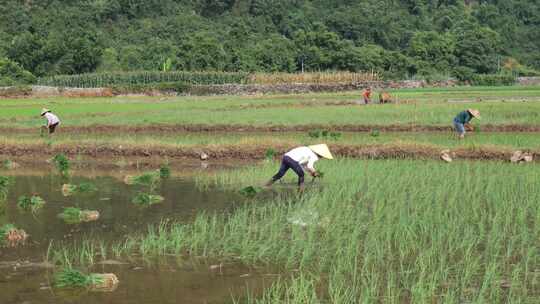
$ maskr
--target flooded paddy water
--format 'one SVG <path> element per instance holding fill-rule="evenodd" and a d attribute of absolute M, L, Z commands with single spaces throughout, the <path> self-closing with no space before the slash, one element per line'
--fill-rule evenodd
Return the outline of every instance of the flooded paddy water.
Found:
<path fill-rule="evenodd" d="M 26 245 L 15 248 L 0 248 L 0 303 L 177 303 L 229 303 L 233 297 L 238 298 L 263 287 L 266 280 L 273 280 L 265 272 L 233 264 L 223 264 L 218 261 L 212 262 L 196 258 L 173 258 L 152 262 L 133 259 L 129 261 L 105 259 L 100 259 L 87 270 L 97 273 L 115 273 L 121 282 L 114 292 L 103 293 L 87 292 L 65 292 L 51 287 L 54 266 L 47 261 L 48 250 L 51 243 L 76 246 L 87 240 L 97 240 L 107 242 L 122 240 L 128 235 L 145 232 L 149 225 L 157 225 L 165 220 L 188 222 L 194 219 L 196 213 L 229 212 L 242 203 L 244 198 L 237 193 L 214 189 L 201 190 L 196 184 L 192 173 L 200 164 L 196 163 L 173 169 L 181 172 L 182 176 L 174 175 L 161 181 L 154 191 L 165 198 L 161 203 L 145 207 L 134 204 L 131 199 L 140 191 L 140 186 L 124 184 L 123 175 L 137 173 L 132 171 L 121 172 L 116 168 L 94 170 L 91 165 L 79 170 L 74 170 L 68 182 L 75 185 L 86 182 L 94 184 L 98 190 L 91 193 L 82 193 L 71 196 L 64 196 L 61 189 L 66 180 L 50 166 L 36 169 L 24 167 L 18 170 L 0 171 L 0 175 L 10 176 L 12 180 L 7 200 L 0 211 L 0 225 L 10 223 L 30 234 Z M 99 211 L 100 215 L 97 221 L 71 225 L 57 217 L 66 206 Z M 37 194 L 46 201 L 43 208 L 35 213 L 21 211 L 16 204 L 20 196 Z"/>

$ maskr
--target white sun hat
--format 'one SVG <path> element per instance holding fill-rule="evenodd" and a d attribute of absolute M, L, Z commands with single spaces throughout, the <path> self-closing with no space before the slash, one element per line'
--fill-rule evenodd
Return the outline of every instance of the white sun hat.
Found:
<path fill-rule="evenodd" d="M 313 152 L 325 158 L 329 159 L 333 159 L 333 157 L 327 145 L 325 144 L 316 144 L 318 145 L 314 145 L 308 146 Z"/>
<path fill-rule="evenodd" d="M 474 117 L 479 119 L 481 118 L 480 116 L 480 112 L 478 110 L 474 109 L 468 109 L 467 111 Z"/>
<path fill-rule="evenodd" d="M 42 116 L 46 113 L 51 111 L 50 110 L 46 108 L 43 108 L 40 115 Z"/>

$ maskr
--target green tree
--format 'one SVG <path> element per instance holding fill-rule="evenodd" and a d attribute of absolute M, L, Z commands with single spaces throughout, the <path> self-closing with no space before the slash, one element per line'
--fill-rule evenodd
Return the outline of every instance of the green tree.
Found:
<path fill-rule="evenodd" d="M 35 82 L 36 80 L 35 76 L 30 73 L 31 72 L 25 70 L 18 64 L 12 61 L 7 58 L 0 58 L 0 86 L 10 86 L 18 84 L 30 84 Z"/>
<path fill-rule="evenodd" d="M 455 51 L 456 47 L 456 39 L 451 33 L 440 34 L 433 31 L 428 31 L 426 32 L 416 32 L 411 40 L 409 50 L 409 56 L 413 57 L 416 61 L 417 67 L 420 74 L 430 74 L 438 72 L 449 72 L 456 63 Z"/>
<path fill-rule="evenodd" d="M 496 32 L 488 28 L 466 22 L 455 28 L 453 32 L 456 37 L 456 43 L 455 54 L 457 58 L 459 66 L 470 68 L 477 73 L 492 73 L 497 71 L 498 67 L 498 62 L 501 45 L 500 37 Z"/>

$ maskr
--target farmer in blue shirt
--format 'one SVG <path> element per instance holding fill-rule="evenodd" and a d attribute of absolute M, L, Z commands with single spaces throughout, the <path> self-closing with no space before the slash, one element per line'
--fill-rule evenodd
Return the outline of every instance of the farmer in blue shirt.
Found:
<path fill-rule="evenodd" d="M 465 134 L 465 126 L 467 126 L 472 119 L 472 118 L 476 118 L 480 119 L 480 113 L 478 110 L 472 109 L 468 109 L 468 110 L 460 112 L 454 119 L 453 121 L 455 129 L 458 133 L 459 134 L 459 138 L 464 138 Z"/>

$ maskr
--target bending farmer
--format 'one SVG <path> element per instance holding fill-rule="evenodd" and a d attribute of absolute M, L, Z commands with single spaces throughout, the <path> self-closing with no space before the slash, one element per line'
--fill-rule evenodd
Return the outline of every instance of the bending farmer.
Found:
<path fill-rule="evenodd" d="M 454 119 L 453 123 L 456 131 L 459 135 L 459 138 L 464 138 L 465 134 L 465 126 L 469 126 L 469 122 L 473 119 L 471 118 L 476 118 L 480 119 L 480 113 L 478 110 L 472 109 L 468 109 L 468 110 L 460 112 Z"/>
<path fill-rule="evenodd" d="M 291 150 L 283 156 L 280 168 L 277 174 L 273 176 L 271 180 L 265 186 L 271 186 L 276 181 L 283 177 L 288 170 L 291 169 L 298 175 L 298 181 L 299 191 L 304 191 L 304 171 L 303 166 L 314 177 L 318 176 L 318 174 L 314 167 L 314 163 L 321 157 L 329 159 L 334 159 L 326 144 L 319 144 L 317 145 L 299 147 Z"/>
<path fill-rule="evenodd" d="M 49 109 L 43 108 L 40 116 L 44 116 L 47 120 L 47 124 L 41 128 L 45 128 L 48 129 L 48 133 L 50 134 L 54 133 L 56 128 L 60 123 L 60 121 L 58 117 L 52 113 Z"/>
<path fill-rule="evenodd" d="M 363 92 L 362 97 L 363 95 L 363 99 L 365 104 L 369 104 L 371 101 L 371 87 L 366 88 Z"/>

